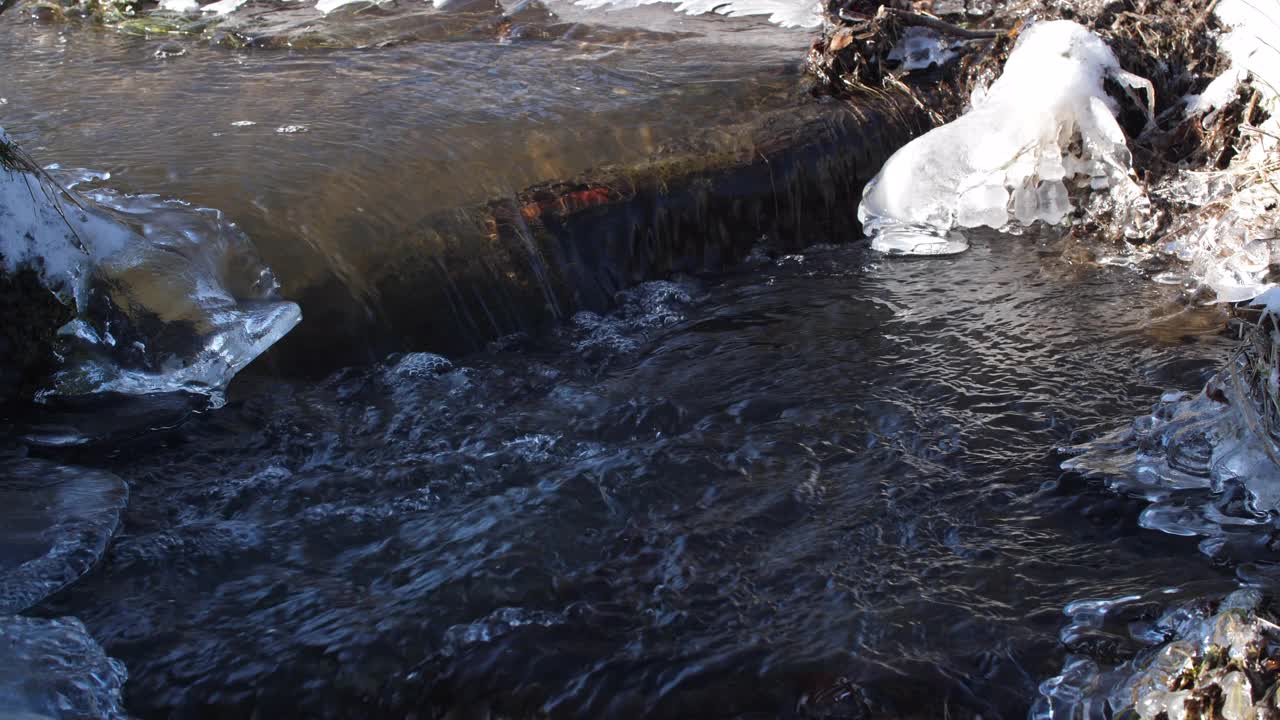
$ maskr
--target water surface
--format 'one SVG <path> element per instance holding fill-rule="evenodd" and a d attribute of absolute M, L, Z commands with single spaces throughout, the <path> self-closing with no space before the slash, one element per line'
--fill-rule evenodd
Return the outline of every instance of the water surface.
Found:
<path fill-rule="evenodd" d="M 344 9 L 326 18 L 305 7 L 272 11 L 303 16 L 340 34 L 372 33 L 359 47 L 230 50 L 196 38 L 139 37 L 110 30 L 30 24 L 15 12 L 1 23 L 0 123 L 39 160 L 111 173 L 114 189 L 164 194 L 223 211 L 250 235 L 290 299 L 320 285 L 376 312 L 375 275 L 407 254 L 445 259 L 445 249 L 416 230 L 431 218 L 470 204 L 505 198 L 537 182 L 565 179 L 595 166 L 634 162 L 695 139 L 709 147 L 735 147 L 743 141 L 738 123 L 764 110 L 795 105 L 799 91 L 799 67 L 810 33 L 768 26 L 763 20 L 680 16 L 658 6 L 621 12 L 585 11 L 566 3 L 553 3 L 554 12 L 524 2 L 512 17 L 528 37 L 513 36 L 500 5 L 468 14 L 442 13 L 417 0 L 404 0 L 381 12 Z M 372 40 L 417 22 L 436 29 L 380 46 Z M 172 46 L 186 54 L 157 58 L 157 50 Z"/>
<path fill-rule="evenodd" d="M 115 471 L 132 484 L 125 525 L 99 569 L 42 607 L 41 613 L 78 615 L 106 649 L 128 665 L 127 706 L 141 717 L 236 717 L 300 713 L 320 717 L 398 717 L 428 711 L 552 717 L 1021 717 L 1064 659 L 1058 636 L 1067 602 L 1234 581 L 1197 552 L 1195 542 L 1138 528 L 1143 504 L 1059 471 L 1055 447 L 1080 441 L 1144 411 L 1165 387 L 1197 388 L 1231 348 L 1216 310 L 1186 310 L 1168 291 L 1124 270 L 1066 264 L 1054 242 L 994 237 L 953 258 L 889 259 L 852 248 L 761 261 L 725 278 L 649 284 L 627 293 L 613 316 L 581 315 L 554 338 L 508 340 L 484 354 L 454 360 L 414 353 L 310 383 L 258 377 L 236 382 L 228 407 L 114 450 L 82 451 L 76 460 Z"/>

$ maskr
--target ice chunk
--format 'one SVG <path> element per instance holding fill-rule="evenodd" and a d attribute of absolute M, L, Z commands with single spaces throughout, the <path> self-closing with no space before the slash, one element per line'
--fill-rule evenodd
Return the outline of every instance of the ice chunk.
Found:
<path fill-rule="evenodd" d="M 1039 184 L 1037 191 L 1037 199 L 1040 212 L 1038 218 L 1050 224 L 1059 224 L 1071 210 L 1071 206 L 1066 187 L 1060 179 L 1044 180 Z"/>
<path fill-rule="evenodd" d="M 1223 698 L 1222 716 L 1223 720 L 1251 720 L 1255 717 L 1251 695 L 1250 681 L 1241 673 L 1236 671 L 1227 674 L 1221 683 Z"/>
<path fill-rule="evenodd" d="M 1161 240 L 1156 249 L 1184 261 L 1188 278 L 1213 290 L 1221 302 L 1234 302 L 1248 300 L 1265 292 L 1274 285 L 1269 279 L 1271 265 L 1280 259 L 1280 249 L 1275 240 L 1280 224 L 1273 209 L 1280 200 L 1280 194 L 1270 182 L 1256 180 L 1260 176 L 1247 161 L 1241 167 L 1216 174 L 1223 179 L 1211 190 L 1188 198 L 1180 186 L 1193 184 L 1194 177 L 1179 183 L 1170 183 L 1153 190 L 1176 202 L 1180 200 L 1191 207 L 1177 215 L 1172 226 Z"/>
<path fill-rule="evenodd" d="M 60 352 L 66 360 L 54 379 L 54 394 L 81 395 L 110 391 L 132 394 L 184 391 L 215 396 L 237 372 L 296 325 L 301 315 L 296 304 L 279 301 L 275 276 L 261 263 L 244 233 L 216 212 L 150 196 L 128 196 L 104 190 L 69 191 L 22 156 L 0 130 L 0 271 L 12 273 L 26 266 L 38 270 L 42 283 L 76 311 L 77 318 L 60 330 Z"/>
<path fill-rule="evenodd" d="M 985 225 L 997 229 L 1005 225 L 1008 218 L 1007 207 L 1009 199 L 1009 193 L 1001 183 L 977 186 L 961 194 L 958 200 L 957 222 L 960 226 L 971 228 Z"/>
<path fill-rule="evenodd" d="M 73 720 L 127 720 L 122 700 L 122 689 L 128 674 L 123 664 L 107 655 L 88 633 L 83 624 L 75 618 L 44 619 L 13 616 L 0 616 L 0 684 L 0 716 L 17 720 L 50 720 L 54 718 Z"/>
<path fill-rule="evenodd" d="M 1145 82 L 1123 71 L 1106 43 L 1086 29 L 1070 20 L 1037 23 L 1022 34 L 1002 73 L 965 115 L 920 137 L 893 155 L 876 177 L 866 186 L 858 215 L 875 248 L 883 251 L 932 252 L 945 237 L 950 248 L 961 244 L 951 239 L 959 228 L 1000 227 L 1039 220 L 1054 224 L 1063 222 L 1072 209 L 1064 180 L 1077 174 L 1095 179 L 1117 196 L 1129 199 L 1141 193 L 1130 176 L 1130 155 L 1112 103 L 1104 91 L 1104 81 L 1110 77 L 1125 85 L 1145 86 Z M 1082 154 L 1069 153 L 1076 140 Z"/>
<path fill-rule="evenodd" d="M 901 69 L 909 71 L 926 69 L 932 66 L 941 66 L 958 57 L 957 43 L 943 39 L 938 33 L 923 27 L 913 26 L 906 29 L 897 43 L 888 55 L 888 60 L 898 63 Z"/>
<path fill-rule="evenodd" d="M 28 459 L 0 464 L 0 503 L 5 508 L 4 523 L 0 527 L 0 615 L 24 610 L 83 575 L 100 558 L 117 529 L 128 498 L 128 488 L 121 479 L 108 472 L 62 465 L 40 460 Z"/>
<path fill-rule="evenodd" d="M 1261 593 L 1245 590 L 1258 598 L 1246 607 L 1232 603 L 1235 593 L 1219 605 L 1215 614 L 1208 598 L 1192 598 L 1165 611 L 1158 619 L 1132 622 L 1132 614 L 1120 613 L 1113 617 L 1084 618 L 1084 623 L 1118 640 L 1123 648 L 1132 640 L 1145 649 L 1117 653 L 1114 641 L 1080 651 L 1085 654 L 1069 656 L 1060 674 L 1040 684 L 1041 699 L 1035 703 L 1029 716 L 1037 720 L 1132 717 L 1173 720 L 1214 716 L 1241 720 L 1270 717 L 1272 712 L 1256 712 L 1252 688 L 1273 686 L 1276 681 L 1274 646 L 1263 639 L 1276 627 L 1263 613 Z M 1161 595 L 1186 592 L 1176 588 L 1167 588 L 1124 601 L 1132 609 L 1162 602 Z M 1072 627 L 1083 619 L 1072 616 Z M 1265 695 L 1260 705 L 1271 704 Z M 1215 714 L 1204 710 L 1217 707 Z"/>
<path fill-rule="evenodd" d="M 1264 308 L 1268 313 L 1274 314 L 1280 313 L 1280 288 L 1272 288 L 1253 298 L 1250 305 Z"/>
<path fill-rule="evenodd" d="M 1196 396 L 1171 395 L 1159 402 L 1150 415 L 1137 418 L 1130 427 L 1076 448 L 1082 453 L 1064 462 L 1061 467 L 1105 480 L 1116 491 L 1151 498 L 1154 504 L 1141 515 L 1141 525 L 1171 534 L 1189 536 L 1222 537 L 1229 529 L 1266 524 L 1268 517 L 1280 512 L 1280 467 L 1275 460 L 1278 452 L 1275 441 L 1264 428 L 1264 415 L 1270 411 L 1250 385 L 1251 365 L 1243 354 L 1235 356 Z M 1214 546 L 1201 546 L 1207 552 Z"/>
<path fill-rule="evenodd" d="M 132 235 L 126 228 L 89 209 L 51 182 L 33 165 L 18 169 L 23 160 L 17 157 L 6 160 L 5 153 L 15 147 L 0 127 L 0 270 L 11 273 L 25 266 L 38 269 L 46 286 L 63 297 L 64 301 L 78 305 L 85 303 L 85 282 L 91 265 L 119 251 L 131 241 Z"/>

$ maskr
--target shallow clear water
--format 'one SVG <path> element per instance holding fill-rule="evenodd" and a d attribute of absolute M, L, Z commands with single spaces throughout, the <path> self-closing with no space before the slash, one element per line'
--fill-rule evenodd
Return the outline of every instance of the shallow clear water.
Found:
<path fill-rule="evenodd" d="M 759 19 L 692 18 L 656 6 L 615 13 L 584 11 L 564 2 L 552 4 L 558 15 L 525 10 L 516 25 L 546 32 L 523 39 L 470 29 L 500 17 L 496 9 L 412 42 L 394 42 L 387 47 L 232 51 L 192 38 L 142 38 L 112 31 L 35 25 L 10 12 L 1 24 L 0 124 L 39 161 L 111 172 L 115 189 L 158 193 L 222 211 L 247 232 L 291 299 L 318 285 L 350 296 L 376 313 L 375 276 L 407 253 L 443 256 L 445 249 L 421 229 L 437 215 L 465 205 L 505 198 L 535 183 L 566 178 L 602 164 L 635 162 L 666 146 L 696 140 L 726 147 L 741 141 L 736 124 L 765 109 L 794 105 L 799 69 L 811 33 L 776 28 Z M 403 28 L 417 16 L 450 17 L 417 0 L 392 4 L 390 28 Z M 378 13 L 353 16 L 338 14 L 325 21 L 347 33 L 377 24 Z M 177 43 L 187 54 L 157 59 L 157 48 Z"/>
<path fill-rule="evenodd" d="M 1081 441 L 1145 410 L 1165 387 L 1198 388 L 1231 347 L 1215 311 L 1186 311 L 1163 289 L 1124 270 L 1068 265 L 1054 243 L 994 237 L 953 258 L 889 259 L 852 248 L 759 262 L 719 281 L 647 284 L 627 294 L 613 316 L 582 315 L 554 338 L 516 339 L 456 362 L 420 353 L 337 374 L 318 384 L 252 377 L 236 381 L 227 407 L 164 432 L 75 454 L 76 462 L 117 472 L 132 485 L 124 527 L 99 569 L 40 608 L 43 613 L 77 615 L 130 673 L 126 706 L 141 717 L 270 715 L 287 711 L 327 717 L 399 717 L 428 709 L 562 717 L 975 717 L 1025 716 L 1040 681 L 1058 672 L 1065 652 L 1057 639 L 1068 601 L 1234 581 L 1197 552 L 1195 542 L 1138 528 L 1142 505 L 1058 470 L 1055 447 Z"/>

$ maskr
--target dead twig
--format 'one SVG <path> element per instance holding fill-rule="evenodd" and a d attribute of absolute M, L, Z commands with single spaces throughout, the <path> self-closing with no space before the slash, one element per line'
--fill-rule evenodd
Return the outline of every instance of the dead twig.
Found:
<path fill-rule="evenodd" d="M 1201 12 L 1197 16 L 1190 29 L 1191 33 L 1199 32 L 1208 22 L 1218 4 L 1219 0 L 1211 0 Z"/>

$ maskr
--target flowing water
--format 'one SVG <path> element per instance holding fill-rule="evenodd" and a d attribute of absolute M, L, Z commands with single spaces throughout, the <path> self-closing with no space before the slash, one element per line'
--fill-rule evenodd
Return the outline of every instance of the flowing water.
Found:
<path fill-rule="evenodd" d="M 614 315 L 582 315 L 552 338 L 510 340 L 488 353 L 456 361 L 414 353 L 311 383 L 261 377 L 239 380 L 226 407 L 165 431 L 85 449 L 70 459 L 119 473 L 133 489 L 123 528 L 99 569 L 39 609 L 40 614 L 76 615 L 130 672 L 125 705 L 140 716 L 259 716 L 400 717 L 429 708 L 560 717 L 974 717 L 1020 717 L 1063 658 L 1057 637 L 1068 601 L 1233 581 L 1197 552 L 1195 541 L 1139 529 L 1140 503 L 1060 472 L 1055 451 L 1145 410 L 1165 387 L 1198 387 L 1231 346 L 1214 311 L 1185 311 L 1161 288 L 1123 270 L 1068 266 L 1053 243 L 996 237 L 955 258 L 885 260 L 851 247 L 765 261 L 721 280 L 646 284 L 629 293 Z"/>
<path fill-rule="evenodd" d="M 469 204 L 507 197 L 535 183 L 566 178 L 600 164 L 633 162 L 694 137 L 714 148 L 740 145 L 738 123 L 768 109 L 794 106 L 800 65 L 810 33 L 768 26 L 764 21 L 685 17 L 657 8 L 591 14 L 561 2 L 555 15 L 530 10 L 515 14 L 517 27 L 531 28 L 527 38 L 498 35 L 496 10 L 468 14 L 465 28 L 441 27 L 412 43 L 393 36 L 375 22 L 395 20 L 401 28 L 415 16 L 333 18 L 334 26 L 374 33 L 360 42 L 388 47 L 231 51 L 194 38 L 151 39 L 113 32 L 30 25 L 9 14 L 1 26 L 0 124 L 38 160 L 110 173 L 113 189 L 163 194 L 224 212 L 252 238 L 264 262 L 276 272 L 285 297 L 310 301 L 297 336 L 322 336 L 335 307 L 346 324 L 379 322 L 378 278 L 408 256 L 433 257 L 444 266 L 467 264 L 421 228 Z M 374 359 L 360 348 L 338 347 L 328 351 L 350 362 Z M 156 57 L 157 49 L 174 44 L 181 55 Z M 406 0 L 400 12 L 419 11 L 427 4 Z"/>
<path fill-rule="evenodd" d="M 509 336 L 467 356 L 400 353 L 313 379 L 280 362 L 240 376 L 217 411 L 174 397 L 64 405 L 13 429 L 0 454 L 43 458 L 4 461 L 7 477 L 50 476 L 50 489 L 83 516 L 113 522 L 129 486 L 120 530 L 95 569 L 19 618 L 15 658 L 58 643 L 113 689 L 122 679 L 84 632 L 129 670 L 123 704 L 137 717 L 978 717 L 1025 717 L 1041 682 L 1059 672 L 1068 649 L 1058 640 L 1068 602 L 1093 598 L 1225 592 L 1236 580 L 1186 539 L 1140 528 L 1145 502 L 1060 470 L 1060 448 L 1092 439 L 1147 411 L 1166 389 L 1197 390 L 1232 349 L 1219 310 L 1186 308 L 1173 291 L 1125 269 L 1069 263 L 1055 239 L 978 237 L 966 254 L 944 258 L 884 258 L 857 246 L 770 257 L 766 247 L 732 273 L 648 283 L 623 293 L 610 314 L 578 313 L 551 334 Z M 614 160 L 626 161 L 792 97 L 796 61 L 808 36 L 737 21 L 677 18 L 642 8 L 645 33 L 603 25 L 574 31 L 542 18 L 538 40 L 421 36 L 375 48 L 230 51 L 191 40 L 161 59 L 154 39 L 8 23 L 0 31 L 0 118 L 37 158 L 110 171 L 114 188 L 162 193 L 221 210 L 245 229 L 290 296 L 328 276 L 358 296 L 366 262 L 422 216 Z M 47 540 L 24 537 L 3 549 L 7 566 L 46 552 Z M 38 619 L 71 617 L 46 632 Z"/>

